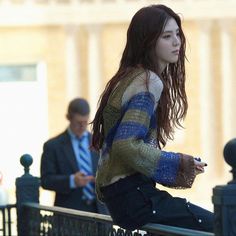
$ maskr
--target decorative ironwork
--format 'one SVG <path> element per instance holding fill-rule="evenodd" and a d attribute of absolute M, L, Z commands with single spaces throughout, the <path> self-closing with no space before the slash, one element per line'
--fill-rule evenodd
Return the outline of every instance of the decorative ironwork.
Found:
<path fill-rule="evenodd" d="M 12 218 L 12 210 L 14 210 L 15 215 L 16 213 L 16 205 L 14 204 L 9 204 L 5 205 L 1 205 L 0 207 L 1 217 L 1 221 L 0 232 L 2 232 L 1 236 L 11 236 L 12 234 L 12 229 L 14 221 L 13 223 Z"/>
<path fill-rule="evenodd" d="M 212 236 L 215 234 L 200 231 L 196 231 L 177 227 L 173 227 L 164 225 L 152 224 L 147 225 L 138 230 L 132 232 L 121 228 L 113 224 L 112 220 L 110 216 L 86 212 L 69 209 L 58 207 L 52 207 L 42 206 L 38 204 L 34 203 L 23 203 L 24 221 L 24 231 L 27 236 L 97 236 L 168 236 L 175 236 L 179 235 L 186 236 Z"/>

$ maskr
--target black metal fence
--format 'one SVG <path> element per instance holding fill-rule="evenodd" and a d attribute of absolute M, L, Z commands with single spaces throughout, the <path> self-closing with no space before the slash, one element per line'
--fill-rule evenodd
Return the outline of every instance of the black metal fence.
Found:
<path fill-rule="evenodd" d="M 1 215 L 0 216 L 1 222 L 0 231 L 0 235 L 5 236 L 13 236 L 13 231 L 12 233 L 13 225 L 14 223 L 12 219 L 12 215 L 16 215 L 16 204 L 9 204 L 5 205 L 1 205 L 0 208 Z M 15 225 L 16 227 L 16 224 Z"/>
<path fill-rule="evenodd" d="M 172 227 L 164 225 L 153 224 L 149 224 L 145 226 L 140 229 L 133 232 L 125 230 L 113 224 L 112 220 L 110 216 L 92 213 L 69 209 L 58 207 L 52 207 L 42 206 L 38 204 L 34 203 L 23 203 L 24 220 L 23 225 L 24 225 L 23 234 L 29 236 L 142 236 L 167 236 L 165 235 L 172 236 L 176 235 L 191 236 L 212 236 L 215 234 L 192 230 L 176 227 Z"/>

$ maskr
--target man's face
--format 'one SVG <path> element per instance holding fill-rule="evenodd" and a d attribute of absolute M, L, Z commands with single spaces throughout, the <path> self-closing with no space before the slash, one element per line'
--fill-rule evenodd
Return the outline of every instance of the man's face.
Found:
<path fill-rule="evenodd" d="M 79 114 L 75 114 L 68 118 L 68 119 L 70 122 L 70 127 L 72 131 L 76 136 L 81 137 L 84 132 L 86 131 L 88 124 L 89 119 L 89 115 L 87 115 L 83 116 Z"/>

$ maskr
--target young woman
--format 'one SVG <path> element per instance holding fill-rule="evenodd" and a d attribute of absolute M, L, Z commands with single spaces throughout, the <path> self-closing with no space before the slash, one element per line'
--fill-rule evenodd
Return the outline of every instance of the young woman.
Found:
<path fill-rule="evenodd" d="M 141 9 L 133 17 L 127 32 L 127 42 L 123 53 L 118 71 L 108 83 L 101 97 L 99 106 L 93 122 L 93 138 L 92 143 L 94 148 L 101 151 L 100 162 L 96 178 L 96 188 L 99 199 L 105 202 L 115 223 L 124 228 L 132 230 L 150 222 L 177 226 L 206 231 L 213 231 L 213 213 L 190 203 L 182 198 L 173 197 L 168 193 L 155 187 L 156 183 L 173 188 L 190 188 L 197 174 L 203 173 L 206 164 L 189 155 L 181 153 L 167 152 L 162 150 L 168 139 L 173 139 L 174 129 L 180 125 L 186 114 L 188 105 L 185 90 L 185 37 L 182 30 L 180 17 L 169 8 L 163 5 L 152 5 Z"/>

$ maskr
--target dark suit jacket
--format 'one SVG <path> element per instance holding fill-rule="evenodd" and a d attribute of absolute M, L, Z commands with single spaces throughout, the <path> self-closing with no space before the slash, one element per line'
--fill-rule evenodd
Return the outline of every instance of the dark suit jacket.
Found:
<path fill-rule="evenodd" d="M 41 183 L 42 187 L 46 189 L 55 191 L 56 193 L 55 201 L 54 205 L 69 208 L 80 210 L 86 210 L 85 203 L 82 199 L 82 186 L 75 189 L 71 189 L 69 184 L 70 180 L 69 179 L 71 174 L 73 174 L 79 170 L 69 134 L 66 131 L 61 134 L 49 140 L 44 144 L 42 157 L 41 160 Z M 93 166 L 94 177 L 96 172 L 98 161 L 98 154 L 91 151 L 91 158 Z M 97 213 L 107 214 L 107 210 L 104 204 L 103 204 L 96 199 L 97 209 L 98 209 Z M 89 138 L 91 141 L 91 134 L 89 134 Z"/>

